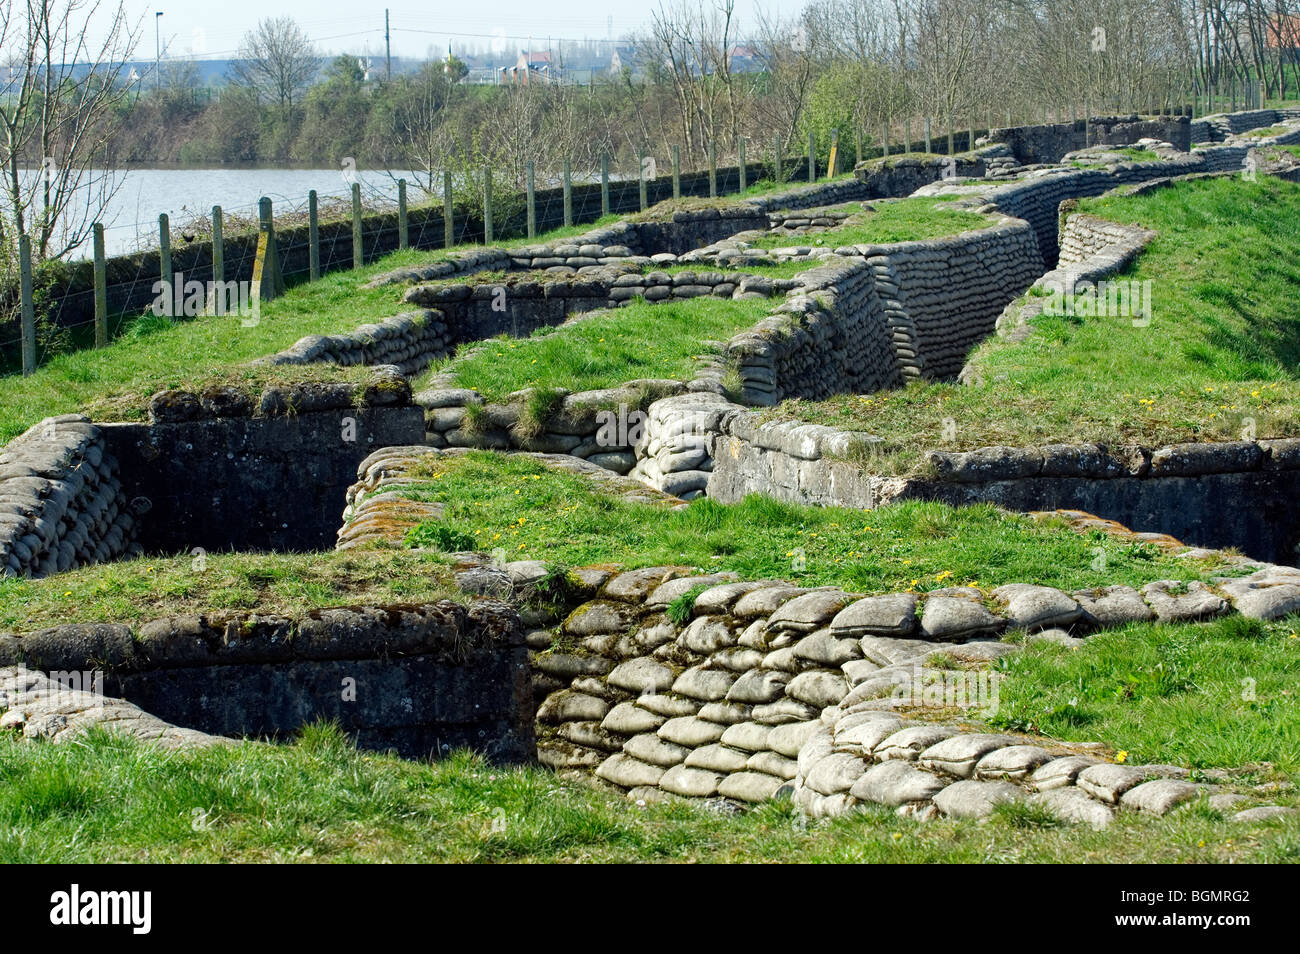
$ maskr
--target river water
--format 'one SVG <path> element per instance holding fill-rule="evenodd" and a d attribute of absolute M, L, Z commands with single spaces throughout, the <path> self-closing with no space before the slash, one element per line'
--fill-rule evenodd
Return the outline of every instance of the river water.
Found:
<path fill-rule="evenodd" d="M 220 205 L 225 215 L 256 216 L 259 199 L 264 196 L 273 200 L 273 214 L 306 208 L 309 190 L 316 190 L 322 205 L 348 200 L 352 181 L 359 183 L 365 204 L 396 204 L 398 177 L 407 177 L 409 202 L 416 204 L 424 193 L 414 185 L 416 174 L 398 171 L 357 170 L 346 174 L 334 168 L 202 168 L 134 169 L 114 173 L 119 187 L 99 219 L 104 223 L 106 254 L 110 256 L 127 253 L 145 245 L 156 246 L 158 239 L 158 215 L 166 213 L 174 230 L 196 215 L 208 216 L 213 205 Z M 73 257 L 89 257 L 91 247 L 88 241 Z"/>

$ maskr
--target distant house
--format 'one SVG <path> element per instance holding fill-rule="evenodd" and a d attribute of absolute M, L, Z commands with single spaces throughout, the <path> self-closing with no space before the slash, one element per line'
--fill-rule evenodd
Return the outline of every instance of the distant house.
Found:
<path fill-rule="evenodd" d="M 1276 49 L 1280 48 L 1294 56 L 1300 54 L 1300 16 L 1273 17 L 1270 21 L 1266 39 L 1267 46 L 1271 49 Z"/>
<path fill-rule="evenodd" d="M 521 51 L 511 72 L 511 82 L 526 86 L 532 82 L 551 83 L 559 80 L 559 72 L 554 68 L 552 51 Z"/>
<path fill-rule="evenodd" d="M 644 73 L 644 53 L 634 45 L 625 44 L 615 46 L 610 56 L 608 67 L 609 74 L 617 76 L 621 75 L 624 70 L 630 70 L 635 76 Z"/>
<path fill-rule="evenodd" d="M 754 48 L 746 45 L 735 45 L 728 52 L 728 62 L 731 72 L 738 73 L 759 72 L 763 68 L 757 52 Z"/>

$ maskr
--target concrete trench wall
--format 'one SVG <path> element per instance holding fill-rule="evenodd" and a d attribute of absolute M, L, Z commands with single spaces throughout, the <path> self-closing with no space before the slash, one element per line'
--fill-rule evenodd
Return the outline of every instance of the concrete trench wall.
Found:
<path fill-rule="evenodd" d="M 1024 797 L 1078 784 L 1063 804 L 1047 799 L 1068 820 L 1105 824 L 1119 807 L 1163 812 L 1213 789 L 1185 784 L 1186 776 L 1141 766 L 1114 773 L 1092 744 L 1063 744 L 927 721 L 929 705 L 964 707 L 978 714 L 997 699 L 975 693 L 933 703 L 914 696 L 938 669 L 995 687 L 999 676 L 986 667 L 1040 638 L 1074 648 L 1091 632 L 1138 622 L 1192 623 L 1233 613 L 1274 620 L 1300 608 L 1300 572 L 1235 555 L 1188 548 L 1167 537 L 1139 533 L 1084 514 L 1041 514 L 1040 518 L 1066 519 L 1081 530 L 1097 527 L 1121 542 L 1140 541 L 1223 568 L 1212 584 L 1154 581 L 1138 589 L 1113 584 L 1066 593 L 1043 585 L 1007 584 L 987 592 L 968 586 L 868 596 L 774 580 L 740 582 L 735 576 L 672 565 L 629 570 L 607 564 L 569 569 L 560 603 L 531 603 L 532 586 L 550 571 L 542 560 L 501 561 L 482 554 L 459 553 L 454 576 L 462 591 L 517 600 L 532 673 L 538 759 L 561 773 L 597 778 L 634 799 L 720 797 L 754 804 L 787 792 L 809 816 L 839 815 L 865 804 L 884 804 L 922 820 L 942 814 L 964 818 L 981 796 Z M 400 539 L 410 522 L 441 517 L 440 504 L 400 497 L 415 462 L 452 453 L 417 447 L 386 449 L 362 465 L 349 499 L 352 518 L 340 533 L 340 547 Z M 1181 782 L 1138 787 L 1156 776 Z M 887 769 L 872 768 L 891 759 L 911 764 Z"/>
<path fill-rule="evenodd" d="M 871 266 L 859 258 L 829 258 L 800 275 L 802 288 L 777 309 L 777 313 L 727 341 L 722 362 L 739 373 L 742 401 L 751 405 L 772 405 L 789 396 L 819 400 L 844 391 L 873 391 L 897 385 L 901 380 L 885 304 L 878 294 L 875 274 Z"/>
<path fill-rule="evenodd" d="M 1058 243 L 1058 212 L 1061 203 L 1065 200 L 1096 196 L 1117 187 L 1188 175 L 1243 170 L 1251 148 L 1275 143 L 1286 144 L 1300 140 L 1300 130 L 1280 136 L 1248 143 L 1236 142 L 1199 149 L 1190 154 L 1160 161 L 1119 163 L 1106 169 L 1063 169 L 1032 173 L 1025 179 L 998 187 L 979 196 L 958 200 L 953 207 L 977 208 L 988 202 L 1005 214 L 1028 221 L 1035 231 L 1043 260 L 1048 267 L 1054 266 L 1060 251 Z"/>
<path fill-rule="evenodd" d="M 775 315 L 729 340 L 724 355 L 725 363 L 739 371 L 743 403 L 768 407 L 792 396 L 818 400 L 840 393 L 865 393 L 899 385 L 911 377 L 955 377 L 970 349 L 994 330 L 998 315 L 1043 271 L 1035 236 L 1026 222 L 1005 218 L 988 228 L 924 241 L 841 247 L 798 276 L 803 288 L 792 291 Z"/>
<path fill-rule="evenodd" d="M 151 401 L 148 422 L 93 423 L 77 414 L 45 420 L 8 444 L 0 458 L 0 553 L 6 574 L 39 577 L 140 554 L 241 549 L 301 550 L 326 549 L 334 544 L 338 512 L 359 462 L 378 447 L 421 442 L 424 436 L 423 409 L 411 404 L 406 380 L 390 368 L 365 384 L 309 384 L 267 388 L 257 400 L 233 388 L 215 388 L 200 394 L 179 390 L 159 392 Z"/>
<path fill-rule="evenodd" d="M 1300 107 L 1289 107 L 1278 110 L 1271 109 L 1214 114 L 1193 120 L 1190 125 L 1191 141 L 1195 143 L 1222 142 L 1230 136 L 1239 135 L 1250 130 L 1276 125 L 1284 120 L 1300 118 Z"/>
<path fill-rule="evenodd" d="M 449 601 L 416 605 L 340 608 L 315 611 L 301 618 L 219 612 L 159 618 L 136 627 L 105 623 L 63 625 L 24 635 L 0 635 L 0 667 L 19 666 L 52 674 L 95 672 L 97 694 L 80 691 L 52 708 L 37 700 L 2 700 L 8 727 L 59 740 L 68 729 L 96 721 L 96 711 L 120 698 L 173 725 L 218 736 L 281 739 L 292 735 L 312 721 L 334 719 L 362 748 L 392 750 L 410 759 L 442 755 L 454 748 L 469 747 L 499 762 L 526 762 L 535 759 L 531 675 L 517 612 L 507 604 L 484 600 L 465 606 Z"/>
<path fill-rule="evenodd" d="M 444 308 L 466 307 L 466 324 L 481 321 L 478 330 L 507 330 L 502 321 L 527 328 L 558 322 L 573 311 L 612 306 L 640 295 L 649 300 L 710 294 L 721 297 L 759 297 L 792 286 L 775 314 L 729 340 L 718 360 L 704 360 L 693 382 L 631 382 L 616 390 L 566 395 L 554 418 L 539 434 L 519 435 L 520 404 L 486 404 L 476 392 L 450 387 L 435 388 L 416 397 L 427 410 L 428 442 L 435 446 L 481 447 L 575 454 L 622 473 L 631 471 L 657 489 L 693 496 L 703 491 L 708 471 L 704 433 L 673 420 L 678 411 L 691 416 L 725 390 L 728 374 L 738 371 L 741 399 L 749 404 L 772 405 L 789 396 L 819 400 L 841 392 L 861 393 L 899 385 L 910 375 L 955 375 L 968 349 L 993 331 L 999 313 L 1042 269 L 1028 224 L 1005 219 L 989 228 L 928 241 L 841 249 L 795 279 L 778 280 L 720 272 L 626 274 L 610 281 L 602 265 L 550 283 L 529 283 L 506 288 L 507 311 L 492 313 L 492 285 L 415 286 L 407 299 Z M 647 388 L 669 401 L 648 417 L 640 445 L 601 441 L 594 409 L 645 407 Z M 482 405 L 477 427 L 466 427 L 470 404 Z M 705 393 L 701 399 L 675 396 L 685 390 Z"/>
<path fill-rule="evenodd" d="M 1012 511 L 1084 510 L 1144 531 L 1168 534 L 1203 547 L 1236 547 L 1257 559 L 1295 565 L 1300 553 L 1300 518 L 1292 504 L 1300 490 L 1300 439 L 1184 445 L 1152 448 L 1087 445 L 989 449 L 960 454 L 931 452 L 939 477 L 899 478 L 872 471 L 870 436 L 792 421 L 763 423 L 758 415 L 738 409 L 722 417 L 718 433 L 712 437 L 707 495 L 722 502 L 735 502 L 754 492 L 792 502 L 869 509 L 908 499 L 934 500 L 957 506 L 989 501 Z"/>
<path fill-rule="evenodd" d="M 1005 220 L 989 229 L 919 242 L 902 243 L 864 252 L 876 271 L 878 287 L 887 294 L 897 288 L 896 298 L 914 329 L 919 372 L 932 380 L 956 376 L 969 350 L 991 333 L 998 314 L 1042 272 L 1043 264 L 1029 227 L 1022 221 Z"/>
<path fill-rule="evenodd" d="M 402 377 L 389 376 L 376 385 L 310 385 L 266 390 L 257 405 L 222 393 L 198 395 L 174 391 L 154 396 L 151 422 L 100 424 L 106 447 L 120 464 L 123 498 L 147 502 L 148 514 L 139 521 L 136 542 L 145 552 L 178 553 L 200 547 L 207 551 L 268 549 L 297 551 L 329 548 L 333 545 L 339 510 L 358 463 L 378 447 L 419 442 L 424 437 L 423 410 L 410 404 L 410 393 Z"/>
<path fill-rule="evenodd" d="M 640 267 L 621 259 L 610 264 L 586 266 L 578 273 L 547 273 L 535 279 L 510 276 L 500 282 L 427 285 L 417 285 L 404 294 L 405 302 L 435 308 L 447 330 L 442 340 L 451 344 L 483 341 L 503 334 L 524 338 L 539 328 L 557 326 L 575 314 L 625 305 L 640 297 L 650 302 L 706 297 L 724 298 L 765 297 L 798 284 L 792 280 L 771 280 L 737 271 L 726 273 L 704 269 L 673 274 L 658 270 L 641 273 Z"/>
<path fill-rule="evenodd" d="M 1021 164 L 1028 165 L 1057 163 L 1065 155 L 1090 145 L 1126 146 L 1145 138 L 1169 143 L 1183 152 L 1189 151 L 1192 142 L 1205 141 L 1195 137 L 1194 129 L 1199 130 L 1187 117 L 1145 117 L 1131 115 L 1115 117 L 1092 117 L 1086 127 L 1083 119 L 1062 123 L 995 128 L 986 137 L 990 143 L 1001 143 L 1008 147 Z M 1250 128 L 1271 124 L 1272 120 L 1243 127 Z"/>
<path fill-rule="evenodd" d="M 897 478 L 874 472 L 871 464 L 876 437 L 793 421 L 763 422 L 760 416 L 730 405 L 716 408 L 699 440 L 708 448 L 705 493 L 722 502 L 735 502 L 754 492 L 793 502 L 870 509 L 904 499 L 938 500 L 953 505 L 990 501 L 1013 511 L 1068 509 L 1092 512 L 1144 531 L 1166 533 L 1202 546 L 1237 547 L 1255 557 L 1294 565 L 1300 554 L 1300 518 L 1290 504 L 1300 487 L 1300 439 L 1218 444 L 1190 444 L 1159 448 L 1106 448 L 1095 445 L 1062 445 L 1038 448 L 992 448 L 965 454 L 931 453 L 937 478 Z M 1155 236 L 1150 231 L 1075 213 L 1065 223 L 1061 266 L 1040 277 L 1035 285 L 1054 283 L 1071 290 L 1078 281 L 1100 281 L 1122 268 Z M 998 319 L 998 334 L 1020 336 L 1033 333 L 1032 317 L 1043 308 L 1044 298 L 1033 296 L 1013 302 Z M 978 368 L 968 366 L 961 375 L 978 374 Z"/>
<path fill-rule="evenodd" d="M 923 186 L 951 177 L 984 177 L 988 169 L 984 152 L 989 152 L 991 158 L 1000 154 L 1000 150 L 995 147 L 968 155 L 948 157 L 918 157 L 904 156 L 865 161 L 855 166 L 854 175 L 862 183 L 867 198 L 883 198 L 908 196 Z"/>

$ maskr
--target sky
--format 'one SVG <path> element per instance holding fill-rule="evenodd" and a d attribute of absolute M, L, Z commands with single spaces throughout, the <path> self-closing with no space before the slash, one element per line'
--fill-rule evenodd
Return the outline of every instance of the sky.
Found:
<path fill-rule="evenodd" d="M 608 0 L 476 0 L 469 4 L 444 0 L 386 3 L 389 12 L 392 52 L 396 56 L 424 57 L 431 49 L 443 54 L 449 41 L 455 50 L 469 45 L 504 53 L 528 47 L 545 48 L 549 38 L 573 40 L 616 38 L 649 25 L 652 3 L 611 4 Z M 244 34 L 266 16 L 290 16 L 301 25 L 323 53 L 348 52 L 383 54 L 385 0 L 275 0 L 218 0 L 212 2 L 193 0 L 125 0 L 129 16 L 142 19 L 143 31 L 136 58 L 150 59 L 154 51 L 154 13 L 164 13 L 158 21 L 161 42 L 171 56 L 225 59 L 234 55 Z M 735 0 L 740 24 L 753 23 L 756 9 L 788 15 L 800 10 L 806 0 Z"/>

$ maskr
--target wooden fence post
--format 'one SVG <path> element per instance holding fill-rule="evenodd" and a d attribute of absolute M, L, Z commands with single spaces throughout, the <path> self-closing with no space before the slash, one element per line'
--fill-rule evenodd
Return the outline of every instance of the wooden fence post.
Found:
<path fill-rule="evenodd" d="M 931 118 L 927 116 L 924 120 L 924 131 L 925 149 L 926 153 L 932 153 L 931 128 Z"/>
<path fill-rule="evenodd" d="M 224 282 L 224 258 L 223 211 L 219 205 L 214 205 L 211 212 L 212 224 L 212 275 L 214 283 Z"/>
<path fill-rule="evenodd" d="M 526 215 L 527 237 L 531 239 L 535 237 L 536 233 L 535 171 L 535 166 L 533 161 L 529 159 L 526 163 Z"/>
<path fill-rule="evenodd" d="M 744 193 L 747 188 L 746 145 L 745 139 L 741 137 L 738 143 L 738 150 L 739 192 Z"/>
<path fill-rule="evenodd" d="M 492 242 L 494 235 L 493 225 L 492 194 L 492 176 L 490 166 L 484 168 L 484 213 L 483 217 L 484 231 L 484 244 L 489 246 Z"/>
<path fill-rule="evenodd" d="M 273 214 L 271 198 L 263 197 L 259 201 L 259 229 L 257 250 L 255 258 L 253 280 L 253 297 L 256 302 L 269 301 L 285 291 L 285 285 L 281 271 L 273 223 Z"/>
<path fill-rule="evenodd" d="M 21 234 L 19 241 L 20 268 L 21 328 L 21 344 L 23 372 L 25 376 L 34 373 L 36 366 L 36 350 L 31 243 L 29 235 Z"/>
<path fill-rule="evenodd" d="M 450 171 L 444 171 L 443 178 L 443 190 L 444 242 L 444 248 L 452 248 L 455 244 L 454 221 L 454 213 L 451 175 Z"/>
<path fill-rule="evenodd" d="M 352 252 L 352 269 L 360 269 L 364 264 L 364 254 L 360 187 L 359 183 L 353 183 L 351 187 Z"/>
<path fill-rule="evenodd" d="M 671 148 L 672 174 L 672 194 L 674 199 L 679 199 L 681 195 L 680 188 L 680 147 L 674 144 Z"/>
<path fill-rule="evenodd" d="M 563 220 L 564 227 L 570 227 L 573 223 L 571 164 L 570 159 L 565 158 L 562 163 Z"/>
<path fill-rule="evenodd" d="M 405 178 L 399 178 L 398 183 L 398 241 L 399 249 L 406 249 L 409 245 L 409 227 L 407 201 L 407 184 Z"/>
<path fill-rule="evenodd" d="M 833 128 L 831 131 L 831 143 L 827 171 L 827 176 L 828 180 L 834 178 L 838 170 L 838 164 L 839 140 L 838 129 Z"/>
<path fill-rule="evenodd" d="M 709 195 L 712 199 L 717 197 L 717 168 L 716 145 L 712 140 L 709 145 Z"/>
<path fill-rule="evenodd" d="M 174 279 L 171 260 L 169 216 L 163 212 L 159 217 L 160 263 L 160 274 L 161 280 L 171 287 Z M 175 288 L 172 295 L 175 296 Z"/>
<path fill-rule="evenodd" d="M 783 181 L 782 166 L 782 153 L 781 138 L 778 136 L 773 139 L 773 152 L 774 160 L 773 164 L 774 176 L 774 180 L 777 184 Z"/>
<path fill-rule="evenodd" d="M 882 123 L 881 132 L 882 157 L 888 157 L 889 155 L 888 122 Z"/>
<path fill-rule="evenodd" d="M 107 311 L 106 267 L 103 223 L 95 222 L 93 226 L 93 259 L 95 348 L 107 347 L 108 342 Z"/>
<path fill-rule="evenodd" d="M 639 200 L 639 206 L 641 211 L 645 211 L 648 206 L 647 184 L 646 177 L 646 157 L 643 152 L 638 154 Z"/>
<path fill-rule="evenodd" d="M 602 217 L 610 214 L 609 158 L 609 155 L 602 155 L 600 168 L 601 182 L 601 207 Z"/>
<path fill-rule="evenodd" d="M 311 190 L 308 197 L 309 225 L 309 281 L 319 281 L 321 274 L 319 225 L 318 214 L 318 198 L 316 190 Z"/>
<path fill-rule="evenodd" d="M 811 131 L 808 136 L 808 167 L 807 171 L 808 177 L 808 181 L 813 184 L 816 180 L 815 136 Z"/>

